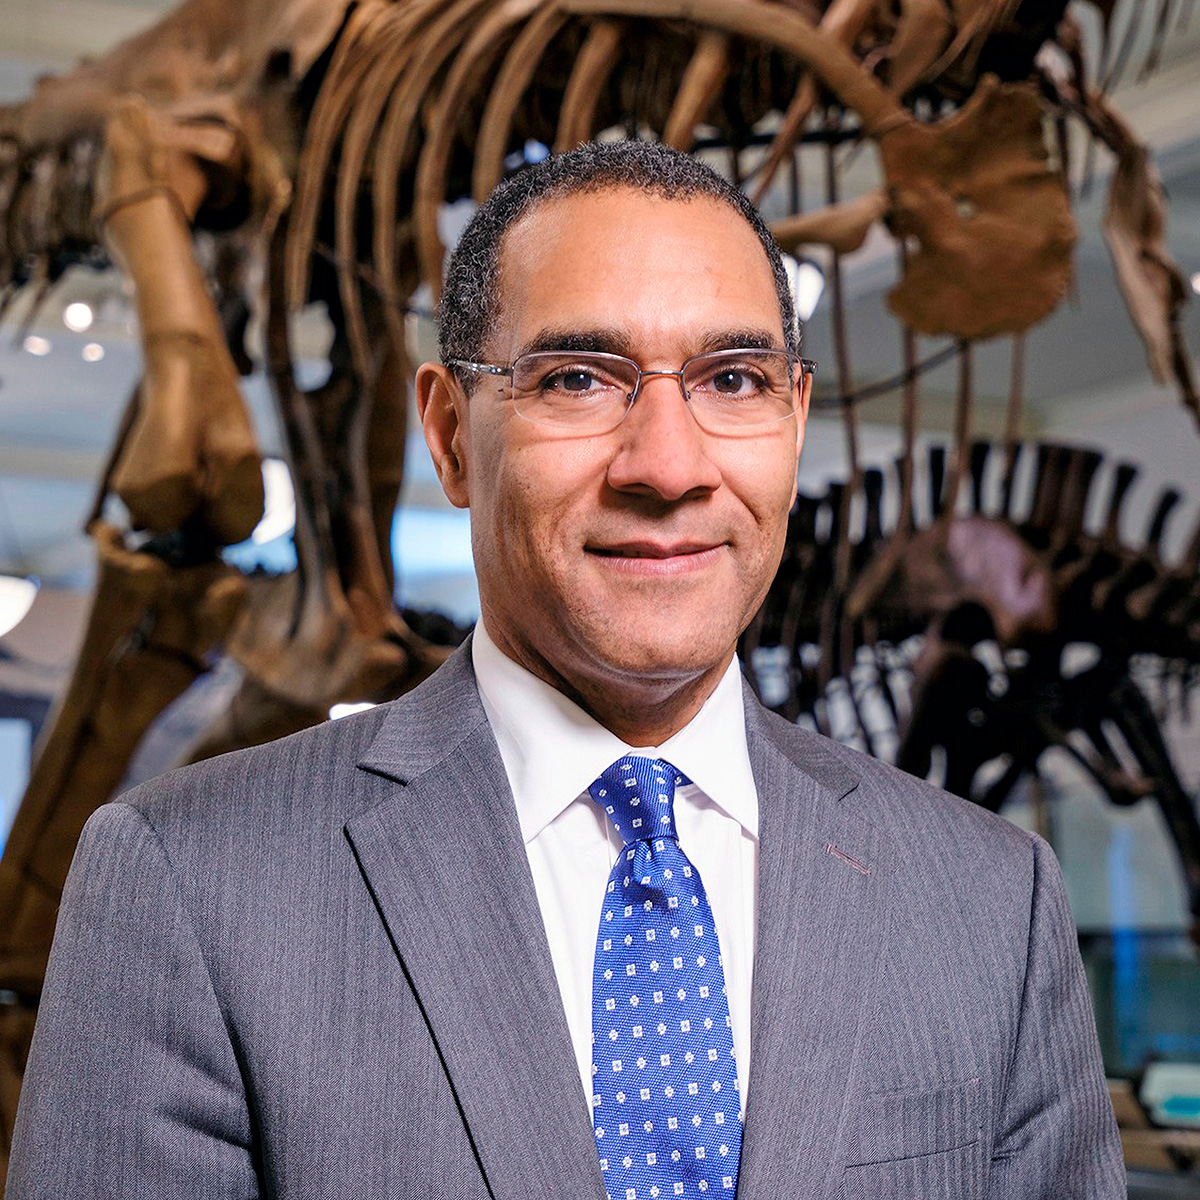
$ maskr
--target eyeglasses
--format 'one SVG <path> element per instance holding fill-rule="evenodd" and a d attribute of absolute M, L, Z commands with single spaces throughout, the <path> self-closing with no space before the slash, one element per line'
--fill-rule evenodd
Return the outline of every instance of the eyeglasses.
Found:
<path fill-rule="evenodd" d="M 690 357 L 676 371 L 646 371 L 628 357 L 600 352 L 538 351 L 521 355 L 509 366 L 450 359 L 447 366 L 511 379 L 510 398 L 518 415 L 535 424 L 585 434 L 600 434 L 618 427 L 636 400 L 646 377 L 675 376 L 697 424 L 708 433 L 727 435 L 777 423 L 795 415 L 796 366 L 811 376 L 818 364 L 780 349 L 732 349 Z"/>

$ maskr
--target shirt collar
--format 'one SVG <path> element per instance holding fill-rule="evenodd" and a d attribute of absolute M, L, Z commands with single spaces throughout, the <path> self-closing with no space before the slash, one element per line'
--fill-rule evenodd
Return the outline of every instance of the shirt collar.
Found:
<path fill-rule="evenodd" d="M 527 844 L 560 815 L 616 758 L 634 752 L 667 759 L 752 836 L 757 837 L 757 798 L 746 742 L 744 703 L 739 667 L 736 657 L 693 720 L 659 747 L 630 747 L 564 695 L 506 656 L 492 641 L 481 619 L 476 626 L 471 645 L 472 659 L 483 707 L 495 735 L 514 797 L 523 838 Z"/>

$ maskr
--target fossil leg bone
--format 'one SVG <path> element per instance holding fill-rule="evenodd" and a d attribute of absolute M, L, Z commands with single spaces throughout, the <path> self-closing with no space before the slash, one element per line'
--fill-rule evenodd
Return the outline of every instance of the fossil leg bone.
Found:
<path fill-rule="evenodd" d="M 108 123 L 97 203 L 112 253 L 134 281 L 146 367 L 138 413 L 112 482 L 138 527 L 162 534 L 199 521 L 220 545 L 247 538 L 262 515 L 263 495 L 259 458 L 225 336 L 192 248 L 191 222 L 209 187 L 200 160 L 180 144 L 186 132 L 197 140 L 194 126 L 180 130 L 159 120 L 142 100 L 131 98 L 118 107 Z M 201 127 L 207 164 L 236 167 L 237 141 L 230 129 Z"/>

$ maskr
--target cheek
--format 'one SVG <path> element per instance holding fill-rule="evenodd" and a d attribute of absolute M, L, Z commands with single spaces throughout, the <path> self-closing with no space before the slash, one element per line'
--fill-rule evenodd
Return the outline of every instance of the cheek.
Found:
<path fill-rule="evenodd" d="M 727 473 L 726 478 L 740 481 L 736 488 L 744 504 L 751 514 L 765 541 L 772 546 L 781 545 L 786 533 L 787 519 L 796 487 L 796 457 L 785 447 L 773 447 L 774 453 L 767 455 L 748 455 L 737 464 L 737 469 Z"/>
<path fill-rule="evenodd" d="M 577 524 L 577 516 L 594 501 L 596 479 L 603 477 L 603 469 L 597 464 L 595 455 L 588 455 L 578 439 L 556 441 L 544 441 L 507 448 L 502 466 L 497 470 L 493 486 L 497 518 L 510 532 L 519 531 L 525 541 L 557 540 L 556 535 L 568 536 L 568 528 Z"/>
<path fill-rule="evenodd" d="M 741 584 L 747 594 L 759 597 L 753 608 L 764 598 L 777 571 L 785 548 L 792 489 L 790 478 L 784 475 L 761 479 L 753 495 L 742 493 L 751 523 L 738 567 Z"/>
<path fill-rule="evenodd" d="M 498 562 L 492 564 L 509 577 L 515 589 L 528 591 L 536 578 L 553 571 L 554 560 L 559 556 L 570 523 L 564 496 L 543 473 L 529 469 L 534 466 L 516 455 L 497 473 L 486 520 Z"/>
<path fill-rule="evenodd" d="M 498 495 L 498 500 L 493 517 L 497 542 L 510 570 L 527 572 L 537 556 L 536 549 L 542 536 L 539 526 L 539 499 L 526 481 L 509 480 Z"/>

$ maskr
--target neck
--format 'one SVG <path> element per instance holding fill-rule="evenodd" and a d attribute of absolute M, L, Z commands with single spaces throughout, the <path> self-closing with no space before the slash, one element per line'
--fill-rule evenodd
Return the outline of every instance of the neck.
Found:
<path fill-rule="evenodd" d="M 636 694 L 616 694 L 606 687 L 570 686 L 564 680 L 546 679 L 627 745 L 635 748 L 659 746 L 681 730 L 695 717 L 722 677 L 727 663 L 713 673 L 708 673 L 697 679 L 672 684 L 659 680 L 659 686 L 641 690 Z"/>
<path fill-rule="evenodd" d="M 594 675 L 568 677 L 530 647 L 494 634 L 489 626 L 488 634 L 502 653 L 567 697 L 627 745 L 636 748 L 659 746 L 681 730 L 693 719 L 716 688 L 733 658 L 733 649 L 719 663 L 691 672 L 665 672 L 655 675 L 635 674 L 614 669 L 599 668 Z"/>

